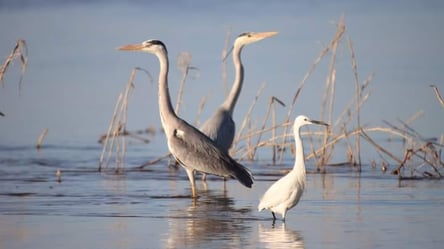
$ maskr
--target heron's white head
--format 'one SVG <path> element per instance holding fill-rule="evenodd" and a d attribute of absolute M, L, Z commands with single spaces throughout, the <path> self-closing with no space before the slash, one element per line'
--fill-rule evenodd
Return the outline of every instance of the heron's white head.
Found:
<path fill-rule="evenodd" d="M 299 115 L 295 120 L 294 122 L 293 129 L 296 131 L 301 127 L 305 125 L 311 124 L 315 124 L 319 125 L 330 126 L 326 123 L 321 121 L 313 120 L 304 115 Z"/>
<path fill-rule="evenodd" d="M 147 40 L 143 42 L 138 44 L 130 44 L 122 46 L 117 48 L 118 50 L 127 51 L 138 51 L 151 53 L 156 54 L 160 52 L 167 53 L 167 49 L 165 45 L 162 41 L 158 40 Z"/>

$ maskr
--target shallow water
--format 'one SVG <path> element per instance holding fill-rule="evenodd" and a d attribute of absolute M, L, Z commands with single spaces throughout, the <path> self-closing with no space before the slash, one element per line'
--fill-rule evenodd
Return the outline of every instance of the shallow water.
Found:
<path fill-rule="evenodd" d="M 288 213 L 286 224 L 279 220 L 273 225 L 270 212 L 257 212 L 258 199 L 268 186 L 281 175 L 284 169 L 291 166 L 291 161 L 286 162 L 284 166 L 268 166 L 252 163 L 245 163 L 254 172 L 256 181 L 252 189 L 247 189 L 234 180 L 229 180 L 225 185 L 219 178 L 209 177 L 206 185 L 198 181 L 199 200 L 193 202 L 190 196 L 190 186 L 183 169 L 170 167 L 165 160 L 141 170 L 136 167 L 147 160 L 144 154 L 150 154 L 148 146 L 130 146 L 128 151 L 129 161 L 124 174 L 100 173 L 96 171 L 101 148 L 97 145 L 77 146 L 47 146 L 38 152 L 33 146 L 12 147 L 2 146 L 0 153 L 0 248 L 228 248 L 419 248 L 441 248 L 444 241 L 441 232 L 443 222 L 442 209 L 444 202 L 443 181 L 407 181 L 399 182 L 392 176 L 365 167 L 361 175 L 348 168 L 340 170 L 330 169 L 328 174 L 308 174 L 306 191 L 300 203 Z M 62 171 L 62 181 L 58 182 L 55 173 L 58 168 Z"/>

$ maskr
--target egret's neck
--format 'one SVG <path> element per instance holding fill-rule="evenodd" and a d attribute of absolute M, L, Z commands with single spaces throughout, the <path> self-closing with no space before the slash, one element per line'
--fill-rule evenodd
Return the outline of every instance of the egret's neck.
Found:
<path fill-rule="evenodd" d="M 302 142 L 300 135 L 300 130 L 299 128 L 294 131 L 295 142 L 296 148 L 296 155 L 295 164 L 293 170 L 294 173 L 301 177 L 305 177 L 306 173 L 305 165 L 304 161 L 304 150 Z"/>
<path fill-rule="evenodd" d="M 233 53 L 233 62 L 235 69 L 235 79 L 232 87 L 230 92 L 228 96 L 222 105 L 226 110 L 228 110 L 231 115 L 232 115 L 237 101 L 240 94 L 243 82 L 244 73 L 244 69 L 241 60 L 241 53 L 242 47 L 240 46 L 234 46 L 232 53 Z"/>
<path fill-rule="evenodd" d="M 176 114 L 174 112 L 171 102 L 168 85 L 168 77 L 169 65 L 168 56 L 165 52 L 157 55 L 160 63 L 158 94 L 159 108 L 162 126 L 164 130 L 167 135 L 172 134 L 173 131 L 168 124 L 168 121 L 177 118 Z"/>

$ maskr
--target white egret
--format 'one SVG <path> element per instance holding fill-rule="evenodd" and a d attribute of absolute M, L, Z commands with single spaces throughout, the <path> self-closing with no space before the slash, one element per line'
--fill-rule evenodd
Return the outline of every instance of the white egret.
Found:
<path fill-rule="evenodd" d="M 295 119 L 293 127 L 296 149 L 296 157 L 293 169 L 286 175 L 271 185 L 262 197 L 258 206 L 258 210 L 261 211 L 267 209 L 271 211 L 273 216 L 273 220 L 276 220 L 275 212 L 282 215 L 282 220 L 285 221 L 286 212 L 298 203 L 304 191 L 306 180 L 306 171 L 304 159 L 304 153 L 302 141 L 300 135 L 300 128 L 305 125 L 311 124 L 315 124 L 328 126 L 328 124 L 320 121 L 312 120 L 302 114 Z"/>

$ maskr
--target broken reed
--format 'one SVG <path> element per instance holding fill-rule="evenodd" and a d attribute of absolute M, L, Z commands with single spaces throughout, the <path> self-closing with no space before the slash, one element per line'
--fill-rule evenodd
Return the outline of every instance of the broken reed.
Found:
<path fill-rule="evenodd" d="M 7 57 L 4 62 L 0 68 L 0 80 L 4 88 L 5 84 L 4 79 L 4 76 L 7 70 L 16 57 L 20 63 L 21 71 L 20 77 L 18 85 L 19 85 L 19 91 L 20 93 L 22 82 L 23 77 L 26 69 L 28 59 L 27 52 L 28 52 L 26 42 L 24 39 L 18 39 L 15 46 L 11 52 Z"/>
<path fill-rule="evenodd" d="M 127 121 L 128 99 L 132 89 L 134 88 L 134 81 L 137 71 L 143 71 L 151 78 L 148 71 L 141 68 L 132 69 L 130 77 L 123 92 L 119 94 L 117 99 L 112 117 L 106 134 L 103 140 L 103 147 L 99 162 L 98 170 L 102 172 L 102 167 L 107 168 L 115 152 L 114 163 L 115 161 L 115 173 L 119 173 L 124 170 L 126 147 L 126 136 L 130 135 L 133 137 L 140 138 L 126 130 Z M 148 140 L 141 140 L 148 142 Z"/>

